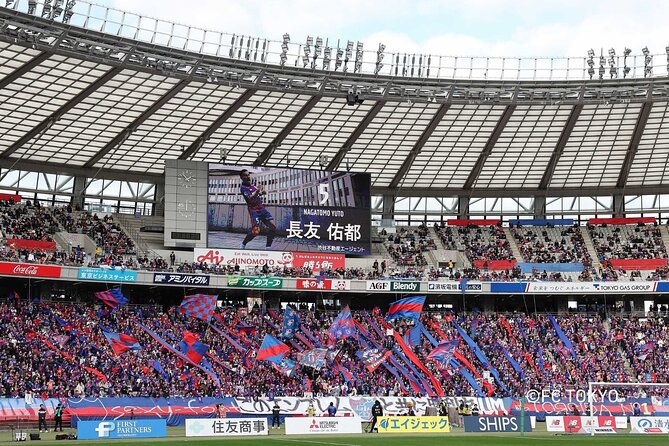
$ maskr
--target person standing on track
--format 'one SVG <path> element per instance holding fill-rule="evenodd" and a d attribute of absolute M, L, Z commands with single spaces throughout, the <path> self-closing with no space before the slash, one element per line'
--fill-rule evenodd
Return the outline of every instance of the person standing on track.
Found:
<path fill-rule="evenodd" d="M 265 225 L 268 229 L 266 244 L 266 248 L 270 248 L 274 239 L 276 232 L 276 226 L 274 223 L 274 219 L 270 212 L 265 208 L 261 197 L 267 194 L 262 188 L 251 183 L 251 174 L 246 168 L 240 172 L 240 177 L 242 181 L 240 189 L 242 195 L 247 205 L 251 221 L 251 228 L 240 245 L 240 249 L 246 249 L 246 245 L 258 235 L 261 233 L 261 223 Z"/>
<path fill-rule="evenodd" d="M 383 416 L 383 409 L 379 400 L 376 400 L 373 406 L 371 411 L 372 413 L 372 423 L 369 429 L 369 433 L 373 433 L 375 428 L 376 428 L 378 433 L 378 427 L 376 427 L 378 419 L 378 417 Z"/>
<path fill-rule="evenodd" d="M 276 425 L 276 429 L 280 429 L 280 408 L 278 402 L 275 401 L 274 405 L 272 409 L 272 428 L 275 428 L 275 423 Z"/>

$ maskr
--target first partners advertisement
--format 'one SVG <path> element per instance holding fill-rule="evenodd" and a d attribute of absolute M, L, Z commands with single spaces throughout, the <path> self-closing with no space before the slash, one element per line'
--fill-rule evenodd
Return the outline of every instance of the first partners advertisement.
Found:
<path fill-rule="evenodd" d="M 209 164 L 208 202 L 208 246 L 212 248 L 332 253 L 352 255 L 371 255 L 371 245 L 370 174 L 362 173 L 318 171 L 284 168 Z"/>

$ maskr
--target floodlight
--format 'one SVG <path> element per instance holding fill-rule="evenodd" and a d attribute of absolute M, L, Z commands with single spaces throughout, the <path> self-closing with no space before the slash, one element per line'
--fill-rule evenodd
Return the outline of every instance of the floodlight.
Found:
<path fill-rule="evenodd" d="M 346 45 L 344 64 L 343 71 L 346 72 L 348 67 L 347 66 L 347 65 L 353 54 L 353 42 L 351 41 L 347 41 L 347 47 Z"/>
<path fill-rule="evenodd" d="M 378 75 L 383 66 L 382 61 L 384 57 L 384 51 L 386 47 L 384 44 L 380 43 L 377 52 L 377 57 L 375 71 L 375 75 Z"/>
<path fill-rule="evenodd" d="M 45 18 L 46 16 L 47 18 L 50 16 L 51 12 L 51 1 L 53 0 L 44 0 L 44 2 L 41 17 Z"/>
<path fill-rule="evenodd" d="M 631 49 L 630 49 L 626 47 L 624 50 L 624 56 L 626 57 L 630 55 L 631 53 Z"/>
<path fill-rule="evenodd" d="M 28 3 L 28 14 L 34 14 L 36 10 L 37 6 L 37 0 L 29 0 Z"/>
<path fill-rule="evenodd" d="M 648 56 L 650 53 L 647 46 L 642 49 L 642 53 L 644 56 Z"/>
<path fill-rule="evenodd" d="M 615 49 L 612 48 L 608 50 L 608 53 L 611 58 L 615 57 Z"/>
<path fill-rule="evenodd" d="M 591 50 L 588 50 L 587 55 L 588 53 L 588 57 L 593 58 L 595 57 L 595 53 L 593 49 L 589 49 Z"/>
<path fill-rule="evenodd" d="M 332 49 L 331 48 L 326 46 L 323 53 L 323 69 L 326 70 L 330 70 L 331 54 Z"/>
<path fill-rule="evenodd" d="M 63 6 L 64 0 L 55 0 L 55 2 L 52 11 L 51 18 L 59 17 L 60 15 L 63 11 Z"/>
<path fill-rule="evenodd" d="M 290 36 L 287 32 L 283 35 L 283 39 L 281 47 L 282 49 L 280 56 L 280 65 L 284 67 L 286 60 L 287 62 L 287 53 L 289 48 L 288 45 L 290 41 Z"/>
<path fill-rule="evenodd" d="M 63 18 L 63 23 L 69 23 L 70 20 L 73 15 L 74 14 L 73 9 L 76 3 L 76 0 L 68 0 L 68 1 L 65 8 L 65 12 Z"/>
<path fill-rule="evenodd" d="M 341 67 L 342 63 L 342 58 L 344 53 L 342 49 L 338 48 L 337 47 L 336 56 L 335 67 L 335 71 L 336 71 Z"/>
<path fill-rule="evenodd" d="M 362 42 L 358 42 L 356 47 L 355 66 L 355 70 L 353 70 L 357 73 L 361 72 L 363 55 L 363 44 Z"/>

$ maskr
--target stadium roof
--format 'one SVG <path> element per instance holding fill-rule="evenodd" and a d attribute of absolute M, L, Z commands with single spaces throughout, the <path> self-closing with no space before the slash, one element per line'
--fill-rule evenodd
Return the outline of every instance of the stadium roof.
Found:
<path fill-rule="evenodd" d="M 37 17 L 21 10 L 28 2 L 18 2 L 14 8 L 0 8 L 0 166 L 99 177 L 162 181 L 163 160 L 173 158 L 246 164 L 287 165 L 292 167 L 342 169 L 371 172 L 373 193 L 442 196 L 460 195 L 481 196 L 578 195 L 616 193 L 656 193 L 669 190 L 667 167 L 669 160 L 669 77 L 594 79 L 572 79 L 573 70 L 564 70 L 564 81 L 535 68 L 531 80 L 507 79 L 503 72 L 497 80 L 449 77 L 416 70 L 414 78 L 394 74 L 392 66 L 376 75 L 362 67 L 347 72 L 305 68 L 253 61 L 258 57 L 241 54 L 253 45 L 251 39 L 224 58 L 207 53 L 205 38 L 197 51 L 187 42 L 178 49 L 168 41 L 159 46 L 136 31 L 131 39 L 119 29 L 116 33 L 91 30 L 91 5 L 80 25 L 51 16 Z M 363 103 L 347 106 L 346 94 L 360 90 Z M 275 53 L 266 50 L 259 58 L 269 62 Z M 584 66 L 574 70 L 584 76 Z"/>

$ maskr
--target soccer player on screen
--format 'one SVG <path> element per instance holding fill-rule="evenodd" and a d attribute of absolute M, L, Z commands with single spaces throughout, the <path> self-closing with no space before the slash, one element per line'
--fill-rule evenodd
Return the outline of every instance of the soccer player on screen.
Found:
<path fill-rule="evenodd" d="M 251 175 L 249 171 L 245 169 L 240 172 L 240 177 L 242 181 L 240 191 L 247 205 L 252 225 L 250 230 L 245 237 L 240 246 L 240 249 L 245 249 L 248 243 L 260 234 L 261 228 L 260 224 L 263 223 L 268 229 L 266 244 L 266 248 L 270 248 L 276 233 L 276 227 L 273 221 L 273 217 L 264 206 L 261 197 L 267 193 L 260 188 L 251 183 Z"/>

